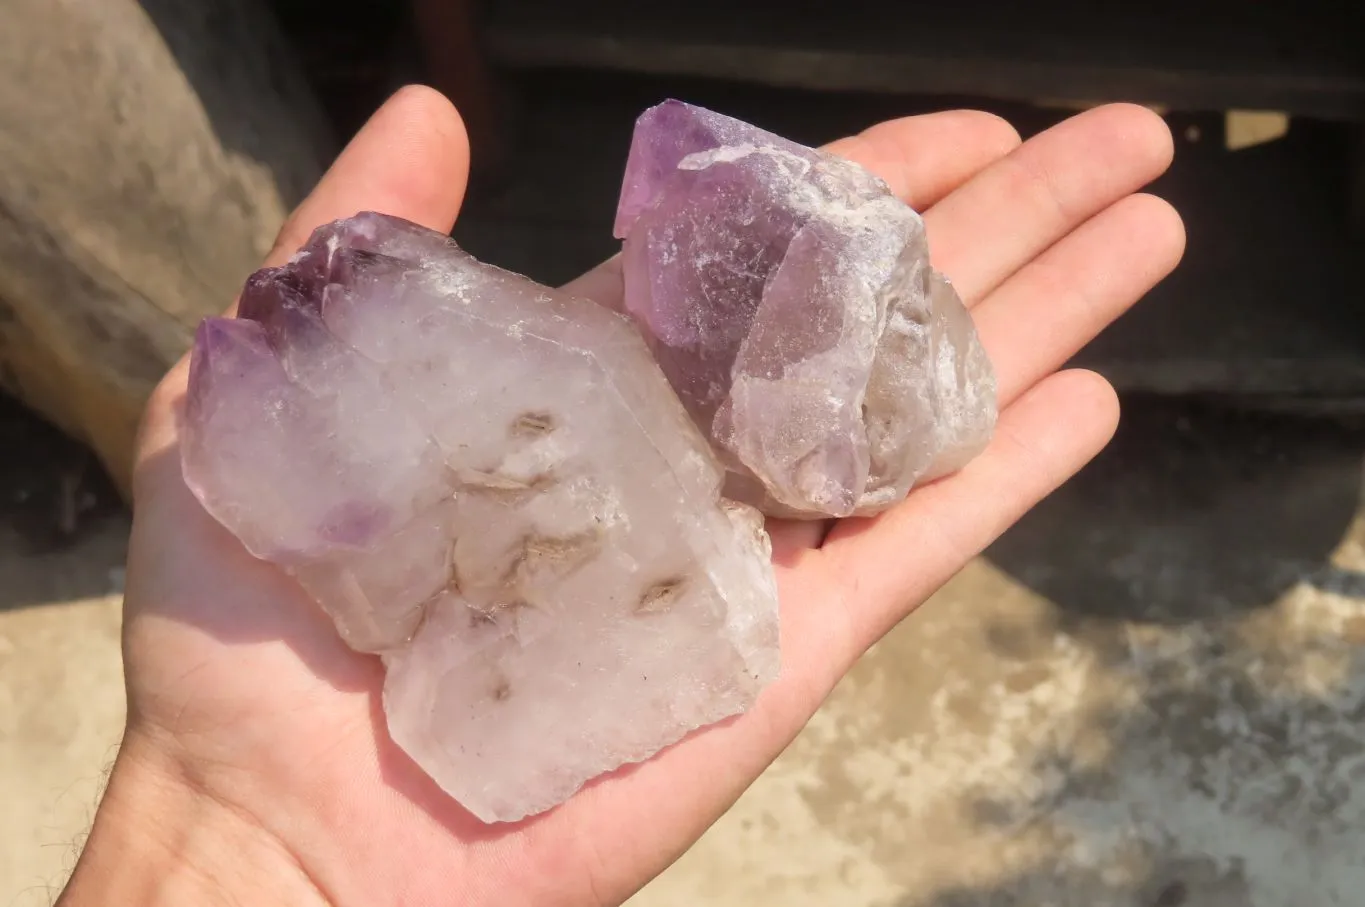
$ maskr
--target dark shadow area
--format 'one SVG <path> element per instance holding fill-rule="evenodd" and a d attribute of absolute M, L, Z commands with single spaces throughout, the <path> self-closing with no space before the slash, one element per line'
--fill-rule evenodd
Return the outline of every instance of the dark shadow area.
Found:
<path fill-rule="evenodd" d="M 1064 617 L 1078 623 L 1094 618 L 1171 623 L 1206 621 L 1271 603 L 1291 585 L 1305 578 L 1359 590 L 1365 578 L 1332 570 L 1326 561 L 1345 535 L 1361 503 L 1365 421 L 1320 419 L 1234 410 L 1212 401 L 1190 403 L 1154 397 L 1126 399 L 1120 427 L 1112 445 L 1078 476 L 1030 513 L 987 552 L 988 559 L 1057 604 Z"/>
<path fill-rule="evenodd" d="M 371 0 L 258 0 L 277 22 L 288 43 L 286 51 L 295 72 L 301 73 L 328 118 L 335 136 L 344 141 L 354 134 L 390 93 L 405 81 L 422 81 L 420 53 L 413 45 L 409 1 L 376 3 Z"/>
<path fill-rule="evenodd" d="M 780 0 L 695 0 L 684 7 L 617 0 L 580 4 L 551 0 L 490 0 L 489 40 L 495 58 L 517 66 L 577 65 L 622 71 L 717 75 L 800 88 L 932 93 L 959 92 L 1004 98 L 1133 99 L 1170 102 L 1189 109 L 1285 109 L 1325 116 L 1357 113 L 1364 78 L 1357 37 L 1365 20 L 1359 9 L 1316 0 L 1287 4 L 1208 0 L 1138 4 L 1043 0 L 1022 4 L 1001 0 L 962 0 L 958 3 L 908 6 L 896 0 L 845 0 L 839 3 Z"/>
<path fill-rule="evenodd" d="M 42 571 L 61 569 L 57 559 L 98 535 L 112 520 L 125 521 L 127 512 L 117 492 L 95 456 L 87 448 L 58 431 L 5 393 L 0 398 L 0 503 L 0 611 L 39 603 L 24 576 L 5 576 L 23 566 Z M 73 598 L 103 595 L 111 591 L 107 572 L 96 570 L 66 571 L 61 577 L 63 592 Z"/>
<path fill-rule="evenodd" d="M 1055 904 L 1078 907 L 1246 907 L 1256 902 L 1244 876 L 1240 871 L 1222 871 L 1212 860 L 1192 859 L 1181 863 L 1168 880 L 1157 879 L 1129 885 L 1106 882 L 1104 869 L 1097 869 L 1085 874 L 1068 875 L 1062 887 L 1055 876 L 1045 871 L 1022 875 L 991 891 L 968 888 L 945 891 L 928 900 L 912 897 L 896 907 L 1032 907 L 1037 904 Z M 1066 900 L 1055 900 L 1059 892 L 1065 892 Z"/>
<path fill-rule="evenodd" d="M 1365 395 L 1365 309 L 1357 275 L 1360 247 L 1351 230 L 1348 192 L 1353 136 L 1351 128 L 1309 120 L 1293 120 L 1284 138 L 1229 151 L 1223 116 L 1172 115 L 1167 118 L 1177 141 L 1177 154 L 1171 169 L 1149 189 L 1176 206 L 1186 224 L 1188 252 L 1179 269 L 1078 357 L 1078 363 L 1097 367 L 1125 390 L 1195 393 Z"/>
<path fill-rule="evenodd" d="M 303 59 L 348 59 L 327 43 L 327 28 L 313 30 L 316 37 L 302 44 L 307 54 L 285 39 L 269 6 L 256 0 L 209 0 L 187 3 L 176 0 L 138 0 L 201 102 L 217 137 L 226 150 L 246 155 L 270 168 L 286 207 L 294 207 L 310 190 L 339 147 L 334 126 L 325 115 L 304 72 Z M 318 23 L 344 22 L 344 2 L 329 5 L 330 14 L 317 7 L 309 11 Z M 373 109 L 379 100 L 362 94 L 352 100 Z M 368 4 L 369 9 L 383 9 L 393 4 Z M 358 32 L 373 37 L 374 32 Z"/>

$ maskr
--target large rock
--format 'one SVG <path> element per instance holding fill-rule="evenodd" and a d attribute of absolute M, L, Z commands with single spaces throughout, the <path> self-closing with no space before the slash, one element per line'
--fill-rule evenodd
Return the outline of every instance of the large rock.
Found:
<path fill-rule="evenodd" d="M 271 22 L 256 3 L 233 0 L 55 3 L 48 0 L 10 0 L 0 30 L 0 385 L 95 449 L 126 490 L 137 418 L 147 396 L 167 368 L 187 349 L 195 323 L 230 304 L 243 276 L 259 263 L 289 208 L 313 185 L 331 154 L 330 140 L 312 98 L 279 43 Z"/>

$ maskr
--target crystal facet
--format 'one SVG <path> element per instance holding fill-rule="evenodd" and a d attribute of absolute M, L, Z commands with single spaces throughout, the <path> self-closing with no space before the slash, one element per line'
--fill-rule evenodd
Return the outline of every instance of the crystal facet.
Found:
<path fill-rule="evenodd" d="M 614 312 L 478 262 L 439 234 L 395 218 L 366 213 L 320 228 L 290 264 L 251 276 L 235 319 L 206 320 L 195 339 L 183 437 L 184 476 L 201 503 L 256 555 L 282 565 L 322 605 L 352 648 L 381 654 L 386 668 L 385 707 L 393 739 L 448 792 L 484 821 L 512 821 L 553 807 L 598 774 L 648 757 L 693 729 L 744 711 L 778 670 L 776 593 L 767 538 L 756 510 L 720 499 L 723 473 L 629 320 Z"/>
<path fill-rule="evenodd" d="M 636 124 L 615 224 L 623 249 L 626 311 L 637 321 L 664 372 L 729 472 L 726 494 L 779 516 L 815 518 L 879 512 L 902 499 L 916 482 L 957 470 L 984 448 L 994 428 L 996 411 L 994 374 L 963 304 L 947 279 L 930 268 L 923 220 L 876 176 L 851 161 L 794 143 L 736 119 L 670 100 L 646 111 Z"/>

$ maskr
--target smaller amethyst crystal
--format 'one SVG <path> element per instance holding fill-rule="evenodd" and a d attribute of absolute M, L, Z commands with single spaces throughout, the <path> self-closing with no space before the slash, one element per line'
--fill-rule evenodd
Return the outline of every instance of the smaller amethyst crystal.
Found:
<path fill-rule="evenodd" d="M 810 518 L 874 514 L 901 500 L 915 483 L 957 470 L 982 450 L 992 434 L 996 415 L 994 376 L 969 315 L 948 280 L 930 268 L 923 221 L 882 180 L 849 160 L 802 146 L 738 120 L 674 100 L 647 110 L 636 124 L 614 230 L 624 242 L 625 308 L 639 325 L 663 371 L 728 471 L 726 494 L 777 516 Z"/>

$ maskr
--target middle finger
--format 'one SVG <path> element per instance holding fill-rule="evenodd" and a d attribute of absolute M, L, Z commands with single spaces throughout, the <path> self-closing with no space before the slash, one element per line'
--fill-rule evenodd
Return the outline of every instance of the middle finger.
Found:
<path fill-rule="evenodd" d="M 1170 132 L 1161 118 L 1144 107 L 1118 103 L 1090 110 L 1048 129 L 966 182 L 925 213 L 933 264 L 950 278 L 969 307 L 1062 237 L 1095 214 L 1152 181 L 1168 167 L 1173 153 Z"/>

